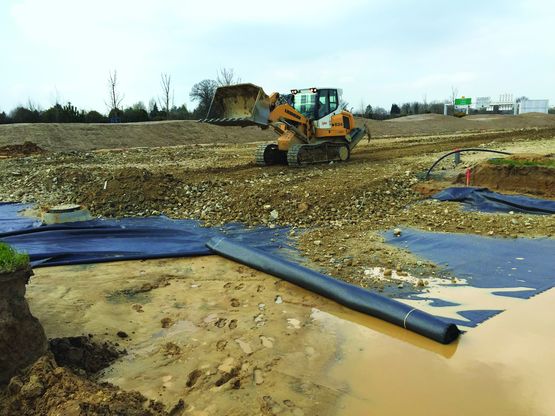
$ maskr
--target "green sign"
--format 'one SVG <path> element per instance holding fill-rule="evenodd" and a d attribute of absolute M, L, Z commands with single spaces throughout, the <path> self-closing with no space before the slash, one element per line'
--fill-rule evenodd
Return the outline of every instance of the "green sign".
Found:
<path fill-rule="evenodd" d="M 455 101 L 455 105 L 463 106 L 466 105 L 471 105 L 471 98 L 466 98 L 462 97 L 464 98 L 456 98 Z"/>

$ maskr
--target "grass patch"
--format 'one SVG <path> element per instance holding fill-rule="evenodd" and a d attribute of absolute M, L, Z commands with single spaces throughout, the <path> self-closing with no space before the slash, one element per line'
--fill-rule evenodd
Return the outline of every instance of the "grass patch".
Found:
<path fill-rule="evenodd" d="M 490 164 L 497 165 L 502 165 L 520 167 L 540 167 L 555 168 L 555 160 L 551 160 L 547 159 L 541 161 L 525 160 L 518 159 L 518 160 L 507 158 L 493 158 L 488 160 Z"/>
<path fill-rule="evenodd" d="M 18 252 L 9 245 L 4 243 L 0 243 L 0 273 L 7 273 L 15 271 L 19 269 L 26 268 L 29 263 L 29 258 L 28 254 Z"/>

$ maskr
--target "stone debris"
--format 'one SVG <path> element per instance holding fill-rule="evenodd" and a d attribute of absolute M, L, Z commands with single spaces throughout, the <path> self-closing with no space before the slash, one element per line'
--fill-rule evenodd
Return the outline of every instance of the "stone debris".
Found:
<path fill-rule="evenodd" d="M 253 350 L 250 344 L 247 342 L 241 339 L 236 339 L 235 341 L 239 346 L 243 352 L 244 353 L 247 355 L 249 355 L 253 353 Z"/>
<path fill-rule="evenodd" d="M 274 342 L 274 338 L 270 337 L 262 336 L 261 334 L 260 338 L 261 344 L 266 348 L 273 348 Z"/>
<path fill-rule="evenodd" d="M 253 372 L 253 380 L 256 385 L 260 385 L 263 384 L 264 380 L 263 374 L 262 370 L 258 369 L 255 369 Z"/>
<path fill-rule="evenodd" d="M 301 323 L 298 319 L 292 318 L 288 318 L 287 321 L 287 326 L 288 328 L 299 329 L 301 328 Z"/>

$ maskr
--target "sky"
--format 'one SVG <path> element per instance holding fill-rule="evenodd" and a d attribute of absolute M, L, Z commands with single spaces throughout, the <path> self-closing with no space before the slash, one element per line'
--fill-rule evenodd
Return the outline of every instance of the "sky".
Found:
<path fill-rule="evenodd" d="M 544 0 L 435 1 L 287 0 L 272 2 L 257 0 L 148 0 L 0 0 L 0 112 L 31 102 L 40 109 L 70 101 L 79 108 L 107 112 L 109 72 L 116 69 L 125 106 L 160 97 L 160 73 L 171 74 L 174 104 L 195 108 L 189 97 L 191 86 L 204 79 L 215 79 L 220 68 L 233 68 L 242 81 L 257 84 L 267 92 L 286 92 L 294 88 L 323 87 L 343 88 L 344 100 L 357 109 L 368 104 L 389 109 L 392 103 L 443 100 L 451 96 L 452 88 L 457 88 L 459 96 L 496 98 L 505 93 L 539 99 L 550 99 L 550 105 L 555 105 L 555 2 Z"/>

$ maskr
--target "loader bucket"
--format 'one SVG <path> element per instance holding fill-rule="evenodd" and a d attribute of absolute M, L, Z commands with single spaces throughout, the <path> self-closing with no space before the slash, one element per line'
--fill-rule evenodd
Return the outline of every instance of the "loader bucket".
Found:
<path fill-rule="evenodd" d="M 227 126 L 255 126 L 266 127 L 269 123 L 268 119 L 270 111 L 269 98 L 260 87 L 250 83 L 222 87 L 218 87 L 216 91 L 206 118 L 199 121 L 213 124 Z"/>

